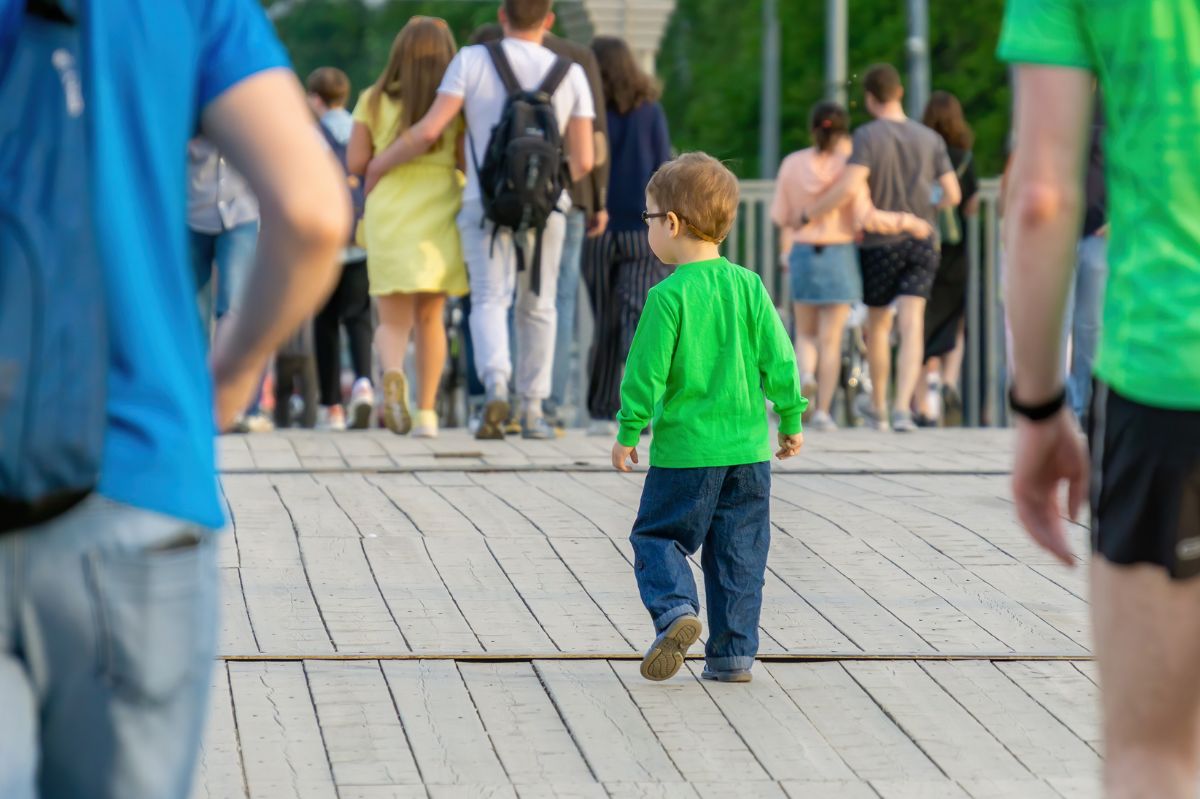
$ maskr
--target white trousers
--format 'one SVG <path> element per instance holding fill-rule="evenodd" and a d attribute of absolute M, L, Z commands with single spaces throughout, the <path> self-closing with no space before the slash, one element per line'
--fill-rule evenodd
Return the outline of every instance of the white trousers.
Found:
<path fill-rule="evenodd" d="M 515 329 L 518 360 L 516 367 L 516 392 L 524 400 L 543 400 L 550 397 L 557 322 L 556 294 L 565 229 L 565 216 L 555 212 L 549 219 L 542 238 L 540 294 L 535 295 L 530 288 L 533 271 L 534 234 L 529 232 L 524 246 L 526 269 L 518 274 L 514 234 L 502 229 L 493 243 L 492 223 L 483 221 L 482 203 L 476 200 L 464 202 L 458 222 L 470 282 L 471 298 L 470 326 L 478 375 L 488 388 L 508 385 L 514 373 L 509 338 L 508 314 L 515 301 Z"/>

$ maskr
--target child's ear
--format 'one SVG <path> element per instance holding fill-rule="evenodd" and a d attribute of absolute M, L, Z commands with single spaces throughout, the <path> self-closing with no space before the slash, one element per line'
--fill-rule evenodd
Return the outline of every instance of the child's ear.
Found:
<path fill-rule="evenodd" d="M 677 238 L 682 232 L 683 228 L 681 220 L 674 211 L 668 213 L 666 220 L 669 226 L 669 234 L 671 238 Z"/>

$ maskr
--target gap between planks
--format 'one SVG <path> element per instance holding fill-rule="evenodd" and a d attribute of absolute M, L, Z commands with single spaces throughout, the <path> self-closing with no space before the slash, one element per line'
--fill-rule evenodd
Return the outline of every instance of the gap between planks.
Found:
<path fill-rule="evenodd" d="M 219 475 L 242 476 L 246 475 L 341 474 L 372 475 L 431 473 L 529 473 L 616 473 L 611 465 L 580 462 L 566 464 L 493 464 L 463 465 L 459 463 L 387 467 L 287 467 L 283 468 L 265 467 L 236 467 L 219 470 Z M 1013 473 L 1009 469 L 972 470 L 958 469 L 934 470 L 910 468 L 882 469 L 877 467 L 865 468 L 821 468 L 807 469 L 784 469 L 772 471 L 773 476 L 807 476 L 811 475 L 832 476 L 956 476 L 1007 477 Z M 636 469 L 634 474 L 645 472 Z"/>
<path fill-rule="evenodd" d="M 547 661 L 640 661 L 643 655 L 635 653 L 570 653 L 566 652 L 536 653 L 475 652 L 471 653 L 409 653 L 267 654 L 219 655 L 216 660 L 227 662 L 370 661 L 449 661 L 495 663 Z M 756 661 L 768 663 L 871 662 L 1093 662 L 1095 656 L 1077 653 L 966 653 L 922 652 L 918 653 L 773 653 L 757 655 Z M 689 654 L 687 660 L 699 661 L 704 659 L 704 654 Z"/>

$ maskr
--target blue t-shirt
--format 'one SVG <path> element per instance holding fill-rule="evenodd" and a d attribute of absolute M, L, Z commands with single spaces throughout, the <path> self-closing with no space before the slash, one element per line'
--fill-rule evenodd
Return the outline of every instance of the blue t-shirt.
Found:
<path fill-rule="evenodd" d="M 111 348 L 107 406 L 109 412 L 99 492 L 113 500 L 214 528 L 224 525 L 216 484 L 212 391 L 201 328 L 197 322 L 194 278 L 186 252 L 186 146 L 206 105 L 242 79 L 270 68 L 289 66 L 287 57 L 257 0 L 125 0 L 102 4 L 81 0 L 86 59 L 83 80 L 92 126 L 93 179 L 98 246 L 105 271 Z M 0 43 L 17 23 L 25 0 L 0 0 Z"/>

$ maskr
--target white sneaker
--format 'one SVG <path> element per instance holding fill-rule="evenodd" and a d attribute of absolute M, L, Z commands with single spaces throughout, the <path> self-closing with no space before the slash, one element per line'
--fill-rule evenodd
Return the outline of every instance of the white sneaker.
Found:
<path fill-rule="evenodd" d="M 414 423 L 411 433 L 412 437 L 417 438 L 434 438 L 438 437 L 439 431 L 439 420 L 436 411 L 428 410 L 418 410 L 415 416 Z"/>
<path fill-rule="evenodd" d="M 252 433 L 264 433 L 274 431 L 275 426 L 272 420 L 266 415 L 260 412 L 256 412 L 245 416 L 243 421 L 247 432 Z"/>
<path fill-rule="evenodd" d="M 612 421 L 600 419 L 593 419 L 590 423 L 587 432 L 588 437 L 601 437 L 612 438 L 616 436 L 619 430 L 618 425 Z"/>
<path fill-rule="evenodd" d="M 818 432 L 826 432 L 835 431 L 839 429 L 837 424 L 829 413 L 817 411 L 805 426 L 806 429 Z"/>
<path fill-rule="evenodd" d="M 364 377 L 357 380 L 353 386 L 349 405 L 351 424 L 352 429 L 368 429 L 370 421 L 375 402 L 375 392 L 370 380 Z M 341 428 L 345 429 L 345 419 Z"/>
<path fill-rule="evenodd" d="M 346 430 L 346 425 L 345 412 L 341 405 L 335 405 L 333 406 L 321 406 L 318 410 L 316 429 L 320 431 L 325 431 L 340 432 Z"/>

